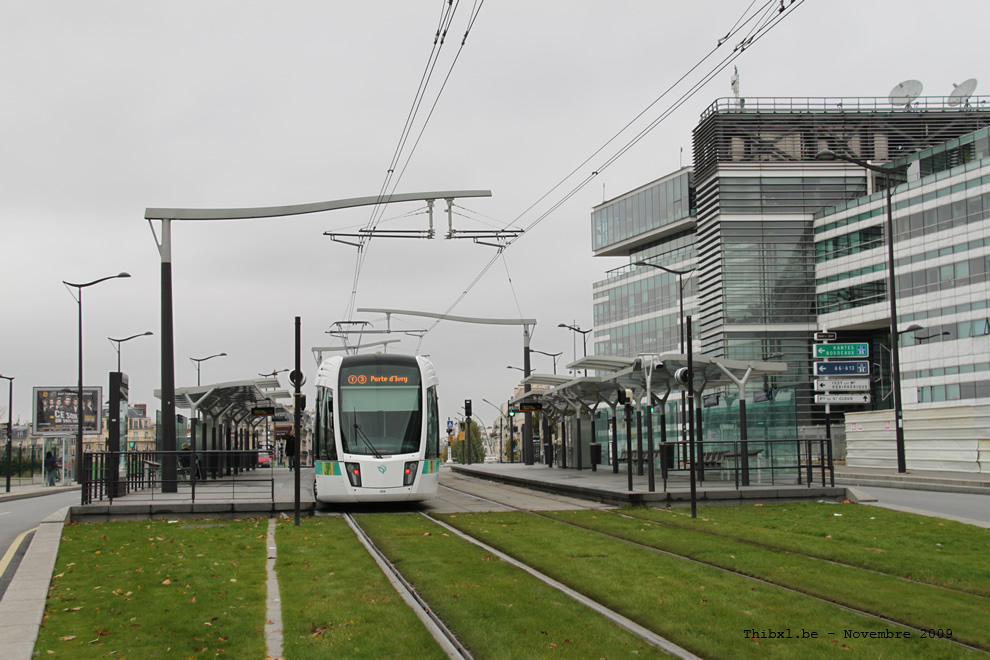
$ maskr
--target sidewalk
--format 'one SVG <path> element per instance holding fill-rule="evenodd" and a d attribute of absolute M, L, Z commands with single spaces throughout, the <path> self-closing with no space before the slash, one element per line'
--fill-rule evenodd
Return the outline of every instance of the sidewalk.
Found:
<path fill-rule="evenodd" d="M 851 467 L 836 465 L 835 470 L 836 483 L 853 486 L 870 486 L 959 493 L 990 495 L 990 473 L 985 472 L 979 473 L 919 470 L 909 470 L 905 473 L 898 473 L 896 469 Z"/>
<path fill-rule="evenodd" d="M 0 502 L 10 501 L 22 499 L 42 496 L 54 493 L 64 492 L 79 489 L 78 484 L 61 484 L 54 486 L 46 486 L 40 483 L 28 484 L 21 485 L 12 483 L 10 492 L 6 493 L 5 483 L 0 480 Z"/>

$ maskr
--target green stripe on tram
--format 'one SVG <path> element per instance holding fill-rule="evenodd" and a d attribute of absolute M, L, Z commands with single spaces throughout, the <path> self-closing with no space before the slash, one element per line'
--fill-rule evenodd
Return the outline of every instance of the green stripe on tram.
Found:
<path fill-rule="evenodd" d="M 315 467 L 316 474 L 324 476 L 340 476 L 343 474 L 339 462 L 331 461 L 317 461 Z"/>

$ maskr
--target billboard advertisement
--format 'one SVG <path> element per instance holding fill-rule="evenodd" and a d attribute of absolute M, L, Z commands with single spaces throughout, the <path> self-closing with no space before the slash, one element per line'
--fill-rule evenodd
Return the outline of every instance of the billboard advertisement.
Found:
<path fill-rule="evenodd" d="M 33 417 L 35 421 L 35 432 L 44 435 L 75 435 L 78 431 L 79 414 L 83 419 L 83 434 L 88 435 L 99 435 L 102 431 L 102 387 L 84 387 L 82 400 L 80 402 L 78 386 L 66 386 L 64 387 L 34 387 L 33 392 Z"/>

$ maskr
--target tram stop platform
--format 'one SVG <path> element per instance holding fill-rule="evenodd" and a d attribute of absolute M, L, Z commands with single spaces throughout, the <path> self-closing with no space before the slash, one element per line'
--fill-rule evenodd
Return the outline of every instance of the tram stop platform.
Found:
<path fill-rule="evenodd" d="M 641 476 L 634 470 L 631 490 L 629 486 L 629 477 L 624 465 L 616 472 L 609 466 L 599 466 L 598 470 L 551 467 L 541 464 L 528 466 L 518 463 L 484 463 L 480 464 L 447 464 L 451 470 L 458 473 L 536 490 L 614 505 L 638 505 L 658 507 L 690 506 L 691 497 L 690 478 L 688 471 L 669 472 L 665 485 L 659 471 L 654 474 L 654 491 L 649 490 L 649 478 L 646 472 Z M 838 484 L 831 486 L 827 473 L 824 487 L 820 470 L 815 470 L 811 484 L 798 484 L 797 479 L 756 482 L 755 478 L 750 485 L 737 487 L 734 479 L 725 479 L 723 475 L 710 474 L 705 480 L 696 482 L 697 503 L 704 505 L 751 503 L 813 499 L 827 499 L 840 501 L 851 497 L 846 487 Z"/>

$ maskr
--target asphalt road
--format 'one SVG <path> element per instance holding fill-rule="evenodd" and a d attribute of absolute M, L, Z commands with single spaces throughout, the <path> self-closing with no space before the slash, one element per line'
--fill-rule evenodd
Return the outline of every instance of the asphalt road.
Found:
<path fill-rule="evenodd" d="M 31 533 L 23 534 L 37 527 L 41 520 L 59 509 L 79 502 L 80 495 L 77 490 L 36 497 L 0 502 L 0 599 L 5 591 L 23 554 L 30 542 Z"/>
<path fill-rule="evenodd" d="M 967 494 L 877 487 L 863 487 L 857 486 L 856 489 L 878 499 L 876 505 L 887 508 L 956 520 L 980 525 L 984 527 L 990 527 L 990 495 Z"/>

